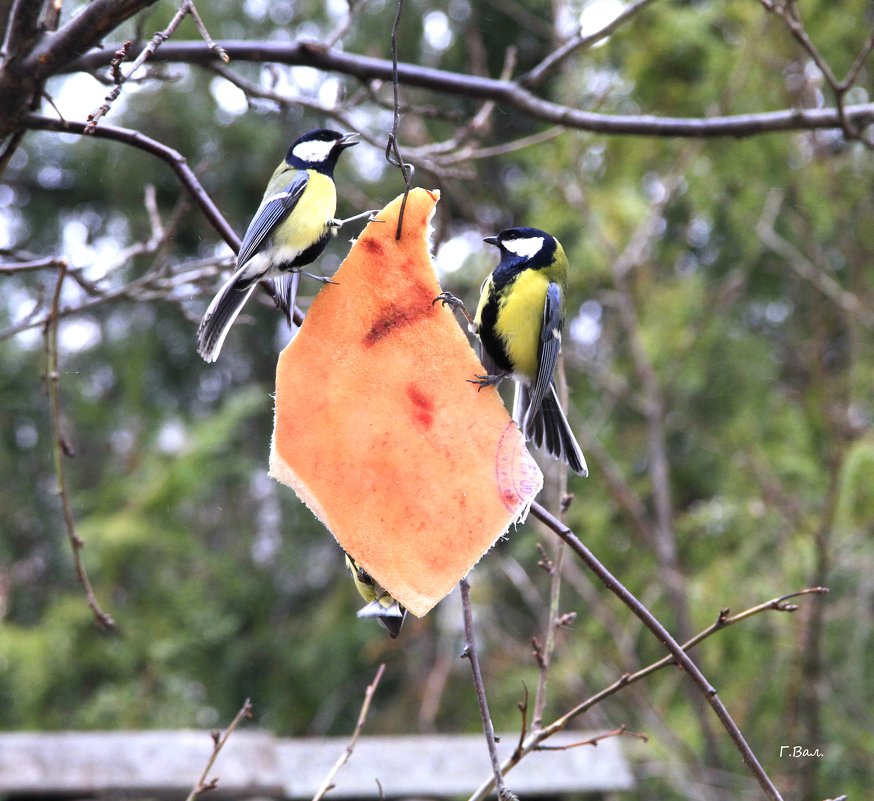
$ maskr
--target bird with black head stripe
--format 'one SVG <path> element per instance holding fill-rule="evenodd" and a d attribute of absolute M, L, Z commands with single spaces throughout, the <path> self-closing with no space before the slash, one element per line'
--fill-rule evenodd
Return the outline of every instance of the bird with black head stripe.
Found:
<path fill-rule="evenodd" d="M 207 362 L 214 362 L 218 357 L 227 334 L 246 301 L 260 282 L 273 280 L 277 302 L 290 321 L 302 268 L 315 260 L 344 223 L 371 214 L 367 212 L 345 220 L 335 220 L 337 197 L 333 174 L 339 157 L 343 151 L 357 143 L 355 133 L 342 134 L 328 129 L 317 129 L 304 134 L 294 142 L 270 179 L 260 205 L 246 231 L 237 258 L 235 271 L 218 292 L 205 312 L 197 331 L 198 351 Z M 303 273 L 323 282 L 328 279 Z"/>
<path fill-rule="evenodd" d="M 470 380 L 481 386 L 495 385 L 509 375 L 516 383 L 513 416 L 526 438 L 569 466 L 571 470 L 583 476 L 588 475 L 586 461 L 559 402 L 554 382 L 554 372 L 560 350 L 567 282 L 568 261 L 560 242 L 547 232 L 529 226 L 506 229 L 496 236 L 487 237 L 483 240 L 500 248 L 500 262 L 484 281 L 476 314 L 471 319 L 460 300 L 446 292 L 437 299 L 463 311 L 468 320 L 470 329 L 480 340 L 482 361 L 487 373 Z"/>

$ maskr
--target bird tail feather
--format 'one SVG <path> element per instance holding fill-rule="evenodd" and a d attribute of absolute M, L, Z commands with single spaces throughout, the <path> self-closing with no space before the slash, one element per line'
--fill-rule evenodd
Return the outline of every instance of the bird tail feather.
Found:
<path fill-rule="evenodd" d="M 558 400 L 554 384 L 544 396 L 538 409 L 531 408 L 531 390 L 527 385 L 517 382 L 513 413 L 513 418 L 519 425 L 525 437 L 554 457 L 567 464 L 572 471 L 583 476 L 588 474 L 586 460 Z"/>
<path fill-rule="evenodd" d="M 256 286 L 258 282 L 245 275 L 242 270 L 238 270 L 225 283 L 209 305 L 197 330 L 198 352 L 206 362 L 214 362 L 218 357 L 227 333 Z"/>
<path fill-rule="evenodd" d="M 375 599 L 360 609 L 356 616 L 360 618 L 375 618 L 388 632 L 391 638 L 395 639 L 399 634 L 406 616 L 406 609 L 396 600 L 386 594 L 381 598 Z"/>
<path fill-rule="evenodd" d="M 271 280 L 274 290 L 272 294 L 277 307 L 285 316 L 289 327 L 294 328 L 293 316 L 301 273 L 296 270 L 291 272 L 284 272 Z"/>

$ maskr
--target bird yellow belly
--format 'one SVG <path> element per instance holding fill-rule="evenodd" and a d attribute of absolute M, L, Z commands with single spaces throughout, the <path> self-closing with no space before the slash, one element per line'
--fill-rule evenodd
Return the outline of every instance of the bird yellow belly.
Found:
<path fill-rule="evenodd" d="M 532 379 L 536 376 L 537 370 L 540 334 L 543 320 L 543 312 L 549 280 L 542 270 L 526 270 L 519 274 L 514 281 L 512 292 L 507 293 L 502 299 L 498 310 L 496 330 L 504 342 L 505 350 L 514 368 L 514 372 Z"/>
<path fill-rule="evenodd" d="M 309 182 L 293 211 L 281 225 L 276 236 L 281 246 L 294 247 L 301 252 L 322 238 L 327 233 L 327 222 L 335 216 L 337 199 L 335 185 L 332 180 L 317 172 L 309 170 Z"/>

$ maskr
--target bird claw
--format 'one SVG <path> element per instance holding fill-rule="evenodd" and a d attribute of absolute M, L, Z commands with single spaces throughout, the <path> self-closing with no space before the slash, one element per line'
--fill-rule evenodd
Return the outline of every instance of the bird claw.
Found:
<path fill-rule="evenodd" d="M 432 306 L 439 301 L 445 307 L 447 306 L 454 312 L 460 311 L 464 316 L 468 324 L 469 329 L 474 332 L 474 321 L 470 314 L 467 310 L 464 303 L 461 299 L 449 292 L 443 292 L 432 300 Z"/>
<path fill-rule="evenodd" d="M 464 303 L 450 292 L 442 292 L 432 300 L 432 307 L 435 303 L 440 302 L 444 306 L 448 305 L 454 308 L 456 308 Z"/>
<path fill-rule="evenodd" d="M 485 374 L 481 375 L 477 374 L 474 379 L 467 379 L 468 382 L 477 385 L 477 391 L 479 391 L 486 387 L 496 386 L 498 384 L 505 378 L 505 374 L 497 374 L 493 375 L 489 374 Z"/>

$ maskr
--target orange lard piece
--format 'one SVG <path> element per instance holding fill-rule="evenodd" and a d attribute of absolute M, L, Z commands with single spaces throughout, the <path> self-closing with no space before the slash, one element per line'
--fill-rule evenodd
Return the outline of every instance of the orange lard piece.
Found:
<path fill-rule="evenodd" d="M 394 199 L 365 229 L 332 279 L 317 295 L 299 332 L 280 355 L 276 375 L 275 423 L 270 460 L 270 475 L 293 489 L 357 563 L 415 615 L 422 616 L 451 591 L 513 522 L 524 518 L 544 479 L 494 387 L 481 389 L 467 380 L 485 372 L 451 310 L 431 301 L 441 292 L 429 254 L 430 223 L 440 192 L 416 188 L 408 196 L 400 241 L 395 240 L 401 198 Z"/>

